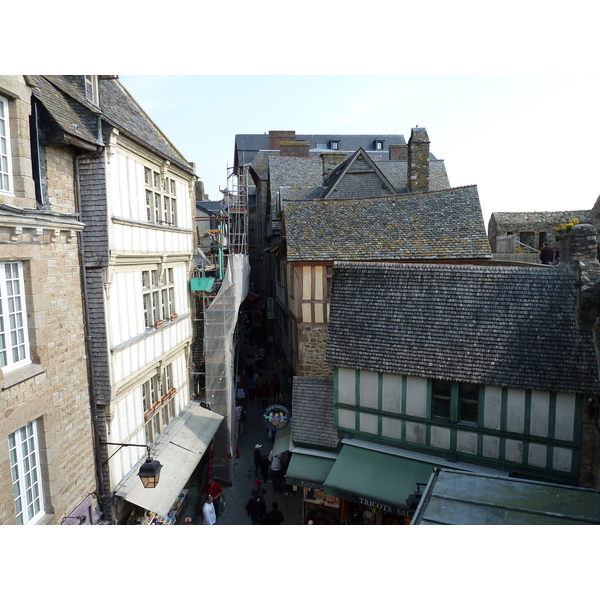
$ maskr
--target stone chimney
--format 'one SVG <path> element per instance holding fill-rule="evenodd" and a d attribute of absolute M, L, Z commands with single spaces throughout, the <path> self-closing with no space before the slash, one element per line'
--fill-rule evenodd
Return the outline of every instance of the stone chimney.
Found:
<path fill-rule="evenodd" d="M 269 150 L 280 150 L 281 142 L 286 141 L 291 142 L 295 141 L 295 131 L 288 131 L 277 130 L 273 131 L 269 131 Z"/>
<path fill-rule="evenodd" d="M 429 139 L 425 128 L 416 127 L 411 130 L 411 135 L 408 145 L 408 192 L 424 192 L 429 191 Z"/>
<path fill-rule="evenodd" d="M 391 144 L 389 147 L 389 161 L 408 161 L 408 144 Z"/>
<path fill-rule="evenodd" d="M 321 154 L 321 158 L 323 163 L 323 177 L 324 179 L 344 161 L 348 155 L 346 152 L 329 152 Z"/>
<path fill-rule="evenodd" d="M 285 157 L 294 157 L 298 158 L 309 157 L 309 146 L 310 146 L 308 141 L 281 141 L 280 150 L 280 156 Z"/>

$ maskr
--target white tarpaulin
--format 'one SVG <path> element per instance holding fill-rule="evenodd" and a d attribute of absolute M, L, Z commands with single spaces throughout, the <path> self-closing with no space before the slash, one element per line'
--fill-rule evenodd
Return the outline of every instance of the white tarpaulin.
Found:
<path fill-rule="evenodd" d="M 156 447 L 152 457 L 161 463 L 160 480 L 156 489 L 144 488 L 138 476 L 139 466 L 131 473 L 115 493 L 129 502 L 164 516 L 168 513 L 210 444 L 223 419 L 221 415 L 201 407 L 197 402 L 192 402 L 174 421 Z"/>

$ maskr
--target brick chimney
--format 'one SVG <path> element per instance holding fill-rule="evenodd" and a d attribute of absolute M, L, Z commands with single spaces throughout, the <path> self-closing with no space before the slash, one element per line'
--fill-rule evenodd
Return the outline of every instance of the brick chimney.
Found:
<path fill-rule="evenodd" d="M 269 131 L 269 150 L 280 150 L 281 142 L 286 141 L 295 141 L 295 131 L 289 131 L 276 130 L 272 131 Z"/>
<path fill-rule="evenodd" d="M 389 161 L 408 161 L 408 144 L 391 144 L 389 147 Z"/>
<path fill-rule="evenodd" d="M 429 191 L 429 139 L 426 129 L 416 127 L 411 130 L 411 135 L 408 145 L 408 192 L 424 192 Z"/>
<path fill-rule="evenodd" d="M 321 154 L 321 158 L 323 163 L 323 178 L 325 178 L 334 170 L 345 160 L 348 155 L 346 152 L 328 152 Z"/>
<path fill-rule="evenodd" d="M 309 157 L 309 141 L 281 141 L 280 148 L 280 156 L 285 157 L 297 157 L 295 158 Z"/>

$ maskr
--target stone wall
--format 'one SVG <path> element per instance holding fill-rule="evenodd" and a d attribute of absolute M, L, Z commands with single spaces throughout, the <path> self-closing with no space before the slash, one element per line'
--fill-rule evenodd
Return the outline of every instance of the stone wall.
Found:
<path fill-rule="evenodd" d="M 322 326 L 306 325 L 298 324 L 298 371 L 294 375 L 301 376 L 324 377 L 333 377 L 333 368 L 325 364 L 325 357 L 327 337 L 327 326 Z"/>

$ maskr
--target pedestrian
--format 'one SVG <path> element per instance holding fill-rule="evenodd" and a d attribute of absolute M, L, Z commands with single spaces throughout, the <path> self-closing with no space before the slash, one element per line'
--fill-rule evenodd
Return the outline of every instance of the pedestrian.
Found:
<path fill-rule="evenodd" d="M 244 422 L 246 417 L 243 406 L 238 402 L 236 402 L 236 423 L 239 437 L 243 436 L 244 428 Z"/>
<path fill-rule="evenodd" d="M 278 401 L 283 392 L 281 385 L 281 380 L 278 378 L 276 373 L 274 373 L 270 381 L 270 385 L 273 397 Z"/>
<path fill-rule="evenodd" d="M 261 477 L 262 456 L 261 451 L 262 445 L 256 443 L 254 450 L 254 458 L 255 474 L 255 478 Z"/>
<path fill-rule="evenodd" d="M 253 376 L 254 364 L 254 360 L 252 356 L 252 353 L 249 351 L 246 358 L 246 372 L 249 379 Z"/>
<path fill-rule="evenodd" d="M 253 376 L 249 376 L 246 383 L 247 393 L 248 398 L 251 402 L 254 400 L 256 392 L 256 381 L 254 377 Z"/>
<path fill-rule="evenodd" d="M 271 391 L 269 383 L 263 378 L 263 382 L 259 389 L 259 395 L 262 400 L 262 404 L 263 408 L 267 408 L 269 399 L 271 395 Z"/>
<path fill-rule="evenodd" d="M 284 521 L 284 517 L 282 512 L 278 508 L 278 504 L 276 501 L 272 503 L 272 509 L 266 516 L 264 522 L 265 525 L 281 525 Z"/>
<path fill-rule="evenodd" d="M 279 454 L 275 454 L 271 451 L 269 458 L 271 462 L 271 474 L 273 483 L 273 487 L 274 491 L 279 492 L 283 492 L 283 478 L 282 463 L 281 458 Z"/>
<path fill-rule="evenodd" d="M 211 477 L 209 477 L 206 484 L 202 489 L 202 490 L 206 497 L 210 496 L 213 498 L 213 502 L 215 509 L 216 516 L 220 516 L 223 506 L 223 493 L 221 484 L 217 482 Z"/>
<path fill-rule="evenodd" d="M 549 265 L 553 265 L 552 264 L 554 257 L 553 249 L 549 247 L 547 242 L 544 243 L 540 252 L 540 260 L 541 264 Z"/>
<path fill-rule="evenodd" d="M 254 486 L 251 493 L 252 497 L 256 497 L 259 496 L 263 497 L 266 493 L 266 488 L 262 487 L 262 483 L 260 479 L 256 479 L 254 482 Z"/>
<path fill-rule="evenodd" d="M 215 509 L 212 495 L 208 495 L 202 509 L 203 517 L 204 521 L 204 525 L 214 525 L 216 522 L 216 513 Z"/>
<path fill-rule="evenodd" d="M 270 464 L 271 464 L 269 460 L 267 453 L 263 453 L 261 459 L 261 465 L 260 467 L 262 480 L 266 482 L 268 479 Z"/>
<path fill-rule="evenodd" d="M 251 521 L 253 525 L 263 525 L 265 517 L 267 513 L 266 504 L 262 495 L 257 495 L 259 496 L 254 496 L 249 499 L 245 507 L 248 516 L 251 517 Z"/>

